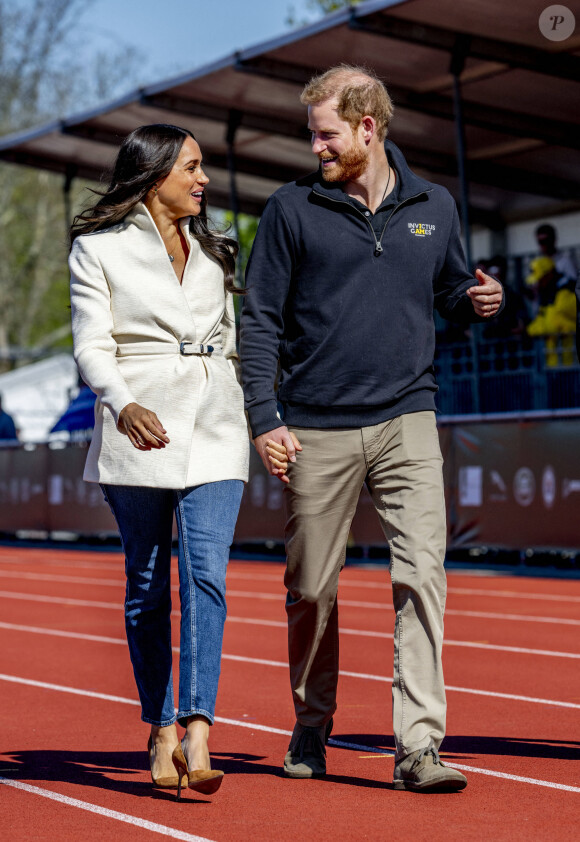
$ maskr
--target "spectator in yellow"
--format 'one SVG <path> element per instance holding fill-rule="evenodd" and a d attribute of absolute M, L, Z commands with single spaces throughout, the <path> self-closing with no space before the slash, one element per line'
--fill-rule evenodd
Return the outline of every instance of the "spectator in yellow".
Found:
<path fill-rule="evenodd" d="M 525 280 L 527 286 L 539 290 L 540 307 L 537 315 L 527 327 L 528 336 L 545 336 L 546 365 L 553 367 L 560 363 L 558 348 L 559 335 L 564 337 L 561 341 L 562 365 L 570 365 L 574 364 L 573 343 L 572 337 L 576 328 L 576 303 L 574 291 L 567 286 L 557 289 L 558 273 L 553 259 L 545 254 L 532 260 L 530 264 L 530 273 Z"/>

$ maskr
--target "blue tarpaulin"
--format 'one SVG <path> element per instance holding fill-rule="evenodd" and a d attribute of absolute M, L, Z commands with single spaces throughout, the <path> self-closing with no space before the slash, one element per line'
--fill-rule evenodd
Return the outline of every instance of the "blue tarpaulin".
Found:
<path fill-rule="evenodd" d="M 89 387 L 85 385 L 81 389 L 77 396 L 71 402 L 65 412 L 52 428 L 51 433 L 66 431 L 91 430 L 94 426 L 94 405 L 96 397 Z"/>

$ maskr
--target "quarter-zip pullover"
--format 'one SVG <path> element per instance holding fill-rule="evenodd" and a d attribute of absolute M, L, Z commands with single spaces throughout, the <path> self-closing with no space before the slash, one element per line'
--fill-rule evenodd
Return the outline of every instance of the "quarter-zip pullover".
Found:
<path fill-rule="evenodd" d="M 242 371 L 247 410 L 254 438 L 281 425 L 279 410 L 285 424 L 300 427 L 330 428 L 370 426 L 408 412 L 435 409 L 434 396 L 437 389 L 433 367 L 435 345 L 434 306 L 444 317 L 457 321 L 478 321 L 466 290 L 477 283 L 465 265 L 455 202 L 446 189 L 418 177 L 408 167 L 400 150 L 391 141 L 384 141 L 387 154 L 398 180 L 397 193 L 388 195 L 373 217 L 362 204 L 344 193 L 340 184 L 325 182 L 318 172 L 282 187 L 270 197 L 262 216 L 248 265 L 246 283 L 248 289 L 242 317 L 241 344 Z M 279 364 L 278 405 L 274 389 Z"/>

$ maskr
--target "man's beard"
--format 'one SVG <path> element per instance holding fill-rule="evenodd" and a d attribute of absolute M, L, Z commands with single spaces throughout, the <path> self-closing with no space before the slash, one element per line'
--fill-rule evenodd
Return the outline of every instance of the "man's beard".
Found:
<path fill-rule="evenodd" d="M 352 146 L 345 152 L 339 155 L 332 169 L 328 169 L 321 165 L 322 176 L 324 180 L 331 182 L 346 182 L 353 181 L 360 177 L 366 169 L 368 162 L 368 155 L 366 149 L 353 142 Z"/>

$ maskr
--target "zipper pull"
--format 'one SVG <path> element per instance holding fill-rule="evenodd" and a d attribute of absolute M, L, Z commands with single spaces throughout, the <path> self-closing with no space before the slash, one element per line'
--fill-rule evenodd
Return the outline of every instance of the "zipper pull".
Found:
<path fill-rule="evenodd" d="M 381 255 L 383 251 L 383 248 L 380 242 L 377 242 L 375 247 L 374 254 L 377 257 Z"/>

